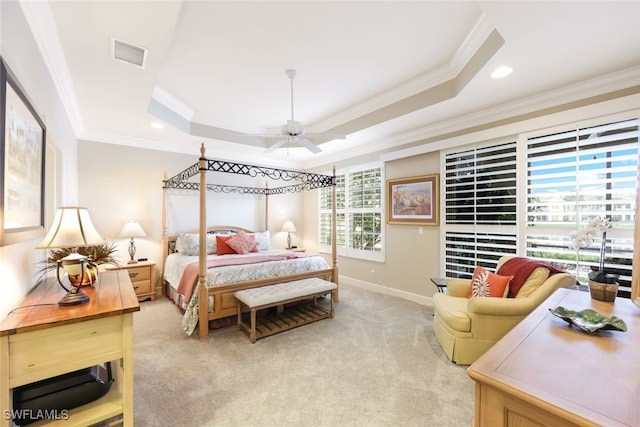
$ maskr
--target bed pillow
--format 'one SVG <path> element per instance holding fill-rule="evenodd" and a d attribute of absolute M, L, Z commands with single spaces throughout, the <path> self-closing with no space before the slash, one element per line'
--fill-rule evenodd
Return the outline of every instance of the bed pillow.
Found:
<path fill-rule="evenodd" d="M 198 255 L 198 234 L 192 234 L 182 233 L 176 240 L 176 249 L 178 253 L 189 256 Z"/>
<path fill-rule="evenodd" d="M 257 252 L 257 246 L 255 236 L 248 234 L 241 230 L 236 234 L 228 239 L 227 239 L 225 243 L 238 254 L 245 254 L 251 252 Z"/>
<path fill-rule="evenodd" d="M 217 242 L 214 234 L 207 234 L 206 239 L 206 253 L 209 254 L 216 254 L 217 252 Z"/>
<path fill-rule="evenodd" d="M 259 251 L 273 250 L 272 249 L 270 238 L 270 234 L 269 230 L 262 232 L 257 232 L 249 235 L 255 236 L 255 240 L 258 252 Z"/>
<path fill-rule="evenodd" d="M 503 298 L 507 296 L 509 289 L 509 283 L 514 276 L 501 276 L 493 273 L 480 266 L 476 266 L 467 297 L 496 297 Z"/>
<path fill-rule="evenodd" d="M 189 256 L 195 256 L 199 255 L 199 234 L 194 234 L 182 233 L 176 240 L 176 251 L 181 254 Z M 206 239 L 206 254 L 215 254 L 217 249 L 217 243 L 214 235 L 207 234 Z"/>
<path fill-rule="evenodd" d="M 229 239 L 233 236 L 218 235 L 215 235 L 217 248 L 217 255 L 234 254 L 238 253 L 234 250 L 226 243 L 228 239 Z"/>

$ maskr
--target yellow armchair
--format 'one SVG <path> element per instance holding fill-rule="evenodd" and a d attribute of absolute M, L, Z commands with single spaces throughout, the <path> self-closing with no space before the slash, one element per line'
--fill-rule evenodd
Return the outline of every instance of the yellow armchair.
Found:
<path fill-rule="evenodd" d="M 575 278 L 567 273 L 551 273 L 549 269 L 538 266 L 528 277 L 515 298 L 493 298 L 467 297 L 471 284 L 471 280 L 463 279 L 448 279 L 447 284 L 447 293 L 436 293 L 433 297 L 434 314 L 433 327 L 437 339 L 446 354 L 453 362 L 463 365 L 470 365 L 487 350 L 556 290 L 562 287 L 567 287 L 575 283 Z M 505 256 L 499 259 L 497 270 L 507 260 L 514 257 Z"/>

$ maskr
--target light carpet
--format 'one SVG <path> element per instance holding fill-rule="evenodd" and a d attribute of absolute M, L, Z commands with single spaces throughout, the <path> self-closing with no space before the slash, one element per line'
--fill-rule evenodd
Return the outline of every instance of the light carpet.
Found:
<path fill-rule="evenodd" d="M 453 364 L 445 356 L 435 338 L 432 327 L 432 308 L 401 299 L 342 284 L 335 318 L 323 320 L 259 340 L 254 344 L 235 326 L 211 332 L 206 341 L 186 336 L 180 327 L 181 313 L 170 301 L 161 296 L 154 302 L 141 302 L 141 311 L 134 315 L 134 380 L 135 426 L 402 426 L 424 426 L 453 427 L 470 426 L 473 416 L 474 386 L 464 367 Z"/>

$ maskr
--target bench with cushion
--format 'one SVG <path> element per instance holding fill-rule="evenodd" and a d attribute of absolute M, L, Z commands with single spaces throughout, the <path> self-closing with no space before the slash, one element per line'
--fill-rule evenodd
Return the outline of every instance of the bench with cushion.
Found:
<path fill-rule="evenodd" d="M 254 344 L 257 339 L 264 337 L 326 318 L 334 318 L 334 293 L 338 287 L 335 283 L 318 278 L 308 278 L 272 285 L 242 290 L 234 293 L 237 302 L 238 328 L 244 331 Z M 259 319 L 256 312 L 277 306 L 277 313 Z M 331 293 L 329 308 L 319 305 L 316 299 Z M 311 300 L 309 304 L 298 305 L 284 310 L 284 305 L 306 300 Z M 242 311 L 250 311 L 250 323 L 248 324 L 242 319 Z"/>

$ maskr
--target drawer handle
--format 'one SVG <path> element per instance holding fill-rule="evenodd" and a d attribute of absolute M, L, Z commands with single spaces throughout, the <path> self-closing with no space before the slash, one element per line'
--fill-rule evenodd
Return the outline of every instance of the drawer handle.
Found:
<path fill-rule="evenodd" d="M 133 286 L 134 290 L 139 288 L 139 286 L 134 286 L 134 288 Z"/>
<path fill-rule="evenodd" d="M 140 274 L 136 272 L 132 272 L 134 273 L 129 273 L 130 278 L 134 278 L 138 275 Z"/>

